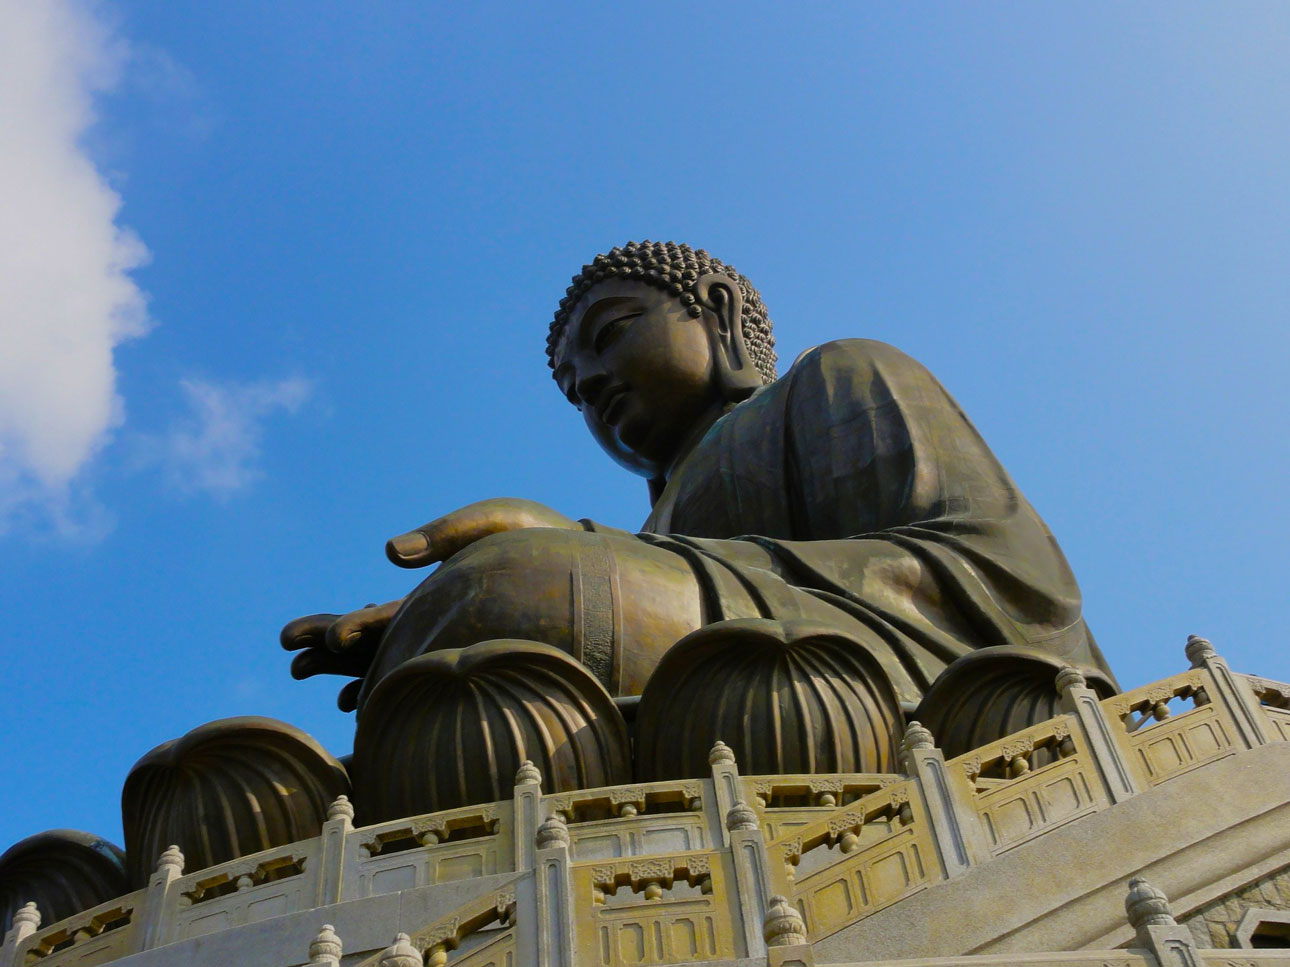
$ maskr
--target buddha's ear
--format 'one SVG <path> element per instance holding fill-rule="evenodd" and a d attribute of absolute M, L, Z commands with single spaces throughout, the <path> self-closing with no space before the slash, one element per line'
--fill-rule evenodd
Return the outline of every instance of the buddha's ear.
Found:
<path fill-rule="evenodd" d="M 762 379 L 746 348 L 742 324 L 743 295 L 736 281 L 723 273 L 708 273 L 696 280 L 693 291 L 698 304 L 704 309 L 720 364 L 721 378 L 728 395 L 733 400 L 745 398 L 762 385 Z"/>

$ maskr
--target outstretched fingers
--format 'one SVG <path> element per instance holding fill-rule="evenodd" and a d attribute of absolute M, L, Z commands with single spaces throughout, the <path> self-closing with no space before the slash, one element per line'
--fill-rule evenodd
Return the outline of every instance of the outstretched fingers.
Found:
<path fill-rule="evenodd" d="M 355 673 L 343 657 L 323 648 L 310 647 L 296 655 L 291 664 L 291 674 L 294 679 L 301 680 L 321 674 L 340 675 L 351 675 Z M 337 707 L 344 712 L 350 712 L 356 710 L 358 697 L 363 683 L 363 678 L 355 678 L 344 685 L 340 690 L 337 697 Z"/>
<path fill-rule="evenodd" d="M 358 702 L 358 696 L 363 683 L 361 679 L 357 679 L 344 685 L 337 696 L 337 706 L 343 712 L 350 712 L 356 710 Z"/>
<path fill-rule="evenodd" d="M 402 598 L 380 605 L 370 605 L 336 618 L 326 630 L 322 644 L 331 651 L 350 660 L 361 659 L 364 667 L 374 651 L 390 621 L 402 603 Z"/>
<path fill-rule="evenodd" d="M 294 679 L 301 680 L 321 674 L 344 675 L 349 673 L 343 666 L 343 658 L 322 647 L 308 647 L 295 656 L 290 667 L 290 673 Z"/>
<path fill-rule="evenodd" d="M 285 625 L 280 635 L 280 643 L 285 650 L 293 651 L 323 645 L 327 630 L 342 616 L 335 614 L 321 613 L 298 618 Z"/>

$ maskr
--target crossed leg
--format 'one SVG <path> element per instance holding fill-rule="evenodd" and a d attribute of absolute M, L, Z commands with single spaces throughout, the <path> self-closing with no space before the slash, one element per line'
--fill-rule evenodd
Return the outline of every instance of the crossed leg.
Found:
<path fill-rule="evenodd" d="M 409 659 L 431 651 L 460 648 L 491 639 L 519 639 L 542 642 L 564 650 L 585 664 L 613 695 L 638 695 L 660 658 L 672 644 L 704 623 L 700 588 L 691 568 L 677 555 L 629 536 L 547 528 L 534 528 L 493 535 L 476 542 L 445 562 L 408 596 L 388 626 L 367 675 L 359 704 L 380 679 Z"/>

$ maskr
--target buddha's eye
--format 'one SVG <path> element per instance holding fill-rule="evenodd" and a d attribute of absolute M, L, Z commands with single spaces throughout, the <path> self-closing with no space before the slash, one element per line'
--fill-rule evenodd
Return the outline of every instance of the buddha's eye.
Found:
<path fill-rule="evenodd" d="M 593 348 L 598 355 L 602 353 L 622 335 L 634 320 L 640 316 L 642 312 L 635 312 L 610 321 L 600 327 L 593 341 Z"/>

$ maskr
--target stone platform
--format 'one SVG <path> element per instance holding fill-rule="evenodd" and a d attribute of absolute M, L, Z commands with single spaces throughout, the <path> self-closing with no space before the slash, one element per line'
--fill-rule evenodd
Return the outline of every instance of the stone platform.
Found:
<path fill-rule="evenodd" d="M 1101 701 L 1073 669 L 1057 676 L 1063 714 L 948 761 L 916 722 L 905 734 L 900 774 L 742 776 L 728 747 L 714 747 L 708 777 L 544 795 L 536 769 L 522 768 L 510 800 L 356 828 L 348 801 L 336 800 L 319 837 L 188 873 L 177 849 L 164 852 L 146 888 L 43 928 L 33 907 L 19 912 L 0 952 L 0 967 L 180 967 L 281 967 L 310 964 L 380 967 L 581 967 L 585 965 L 769 964 L 1040 965 L 1047 967 L 1290 967 L 1290 941 L 1290 686 L 1232 672 L 1206 643 L 1193 641 L 1188 650 L 1192 668 L 1159 682 Z"/>

